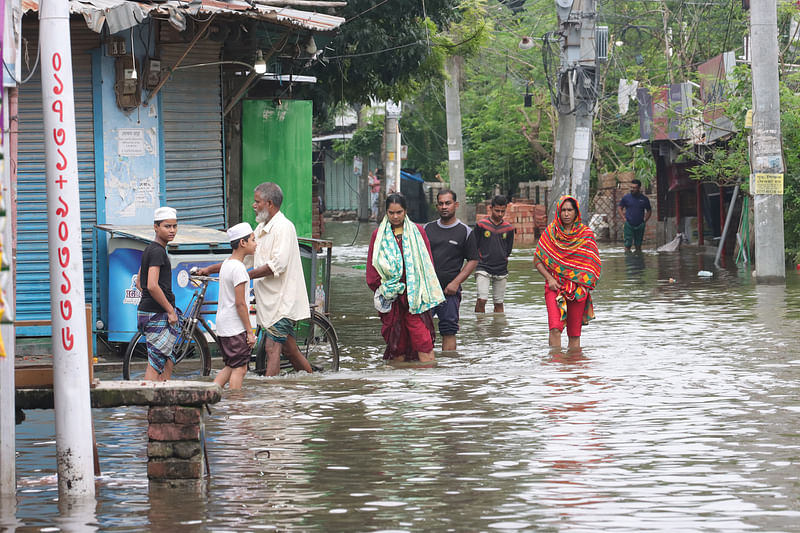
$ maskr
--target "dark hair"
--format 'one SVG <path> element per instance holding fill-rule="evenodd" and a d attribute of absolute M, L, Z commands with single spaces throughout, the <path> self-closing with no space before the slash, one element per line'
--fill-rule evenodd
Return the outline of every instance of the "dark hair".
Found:
<path fill-rule="evenodd" d="M 405 210 L 407 210 L 407 205 L 405 196 L 400 193 L 392 193 L 387 195 L 385 203 L 385 209 L 388 211 L 390 204 L 399 204 Z"/>
<path fill-rule="evenodd" d="M 456 202 L 457 200 L 457 196 L 455 192 L 453 190 L 449 189 L 441 189 L 437 194 L 437 202 L 442 195 L 450 194 L 453 198 L 453 201 Z"/>
<path fill-rule="evenodd" d="M 506 197 L 501 195 L 497 195 L 492 198 L 491 202 L 491 206 L 493 207 L 498 206 L 505 206 L 509 203 Z"/>
<path fill-rule="evenodd" d="M 240 238 L 233 241 L 230 241 L 230 243 L 232 250 L 237 250 L 240 246 L 242 241 L 248 241 L 253 234 L 253 232 L 245 237 Z"/>
<path fill-rule="evenodd" d="M 575 209 L 575 211 L 578 211 L 577 201 L 573 198 L 569 197 L 562 202 L 562 205 L 568 202 L 572 204 L 573 209 Z"/>
<path fill-rule="evenodd" d="M 639 186 L 640 187 L 643 185 L 639 179 L 633 179 L 631 182 L 631 183 Z"/>

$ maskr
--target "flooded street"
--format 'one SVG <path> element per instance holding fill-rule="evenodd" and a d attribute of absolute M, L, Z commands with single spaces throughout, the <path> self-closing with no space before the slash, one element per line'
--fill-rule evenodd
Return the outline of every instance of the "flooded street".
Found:
<path fill-rule="evenodd" d="M 380 325 L 362 270 L 372 225 L 328 224 L 335 244 L 331 320 L 339 333 L 342 371 L 336 374 L 272 378 L 247 377 L 243 392 L 227 392 L 205 424 L 212 478 L 195 490 L 149 487 L 146 470 L 147 409 L 93 410 L 102 471 L 96 505 L 59 511 L 52 411 L 27 411 L 28 420 L 17 427 L 18 503 L 0 500 L 0 530 L 128 531 L 618 531 L 800 531 L 800 346 L 797 335 L 800 313 L 800 275 L 788 270 L 786 287 L 757 286 L 746 271 L 733 268 L 699 279 L 698 270 L 713 270 L 713 256 L 697 255 L 693 249 L 674 254 L 625 255 L 621 246 L 600 246 L 604 272 L 593 295 L 597 319 L 584 328 L 582 354 L 550 353 L 541 277 L 532 269 L 532 249 L 514 250 L 504 315 L 474 316 L 475 282 L 465 283 L 458 354 L 437 354 L 438 366 L 431 369 L 392 368 L 383 364 Z"/>

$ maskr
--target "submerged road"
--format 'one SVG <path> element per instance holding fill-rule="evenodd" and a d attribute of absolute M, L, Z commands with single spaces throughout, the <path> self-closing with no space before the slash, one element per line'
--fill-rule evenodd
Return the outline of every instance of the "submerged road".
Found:
<path fill-rule="evenodd" d="M 594 296 L 597 319 L 584 329 L 582 354 L 549 351 L 542 279 L 532 270 L 532 250 L 514 251 L 504 315 L 474 316 L 474 280 L 465 284 L 458 354 L 440 355 L 433 369 L 396 369 L 383 365 L 379 322 L 361 269 L 371 226 L 362 226 L 354 245 L 355 222 L 328 225 L 335 243 L 331 317 L 340 337 L 343 370 L 337 374 L 246 379 L 244 391 L 226 394 L 206 425 L 212 476 L 207 485 L 196 490 L 149 487 L 146 474 L 146 410 L 139 408 L 93 411 L 103 475 L 98 484 L 97 504 L 66 510 L 57 505 L 52 411 L 28 412 L 28 420 L 18 427 L 19 502 L 0 504 L 0 529 L 80 526 L 102 530 L 281 531 L 800 531 L 800 407 L 796 401 L 800 375 L 800 346 L 797 341 L 800 277 L 791 270 L 785 286 L 756 286 L 745 269 L 726 269 L 707 279 L 697 277 L 698 270 L 713 270 L 713 258 L 688 249 L 674 254 L 625 255 L 621 247 L 602 247 L 603 275 Z"/>

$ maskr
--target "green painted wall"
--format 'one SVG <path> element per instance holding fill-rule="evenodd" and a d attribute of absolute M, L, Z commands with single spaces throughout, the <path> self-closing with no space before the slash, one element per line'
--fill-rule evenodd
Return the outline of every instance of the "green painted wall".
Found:
<path fill-rule="evenodd" d="M 252 208 L 253 190 L 260 183 L 270 181 L 278 184 L 283 191 L 284 199 L 281 210 L 295 225 L 299 237 L 312 237 L 312 102 L 287 100 L 276 106 L 271 100 L 245 100 L 242 104 L 242 177 L 243 219 L 255 226 L 255 215 Z"/>

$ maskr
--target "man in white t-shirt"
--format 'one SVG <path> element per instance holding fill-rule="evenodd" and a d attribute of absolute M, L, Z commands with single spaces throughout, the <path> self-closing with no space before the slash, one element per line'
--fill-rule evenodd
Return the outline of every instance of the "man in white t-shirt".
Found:
<path fill-rule="evenodd" d="M 233 252 L 222 264 L 219 271 L 219 288 L 218 307 L 216 317 L 216 330 L 219 340 L 219 346 L 225 366 L 215 377 L 214 382 L 221 387 L 230 382 L 230 389 L 240 389 L 248 367 L 251 351 L 256 341 L 250 322 L 247 294 L 250 280 L 250 276 L 244 264 L 245 257 L 253 255 L 257 245 L 252 228 L 246 221 L 229 228 L 227 232 Z"/>

